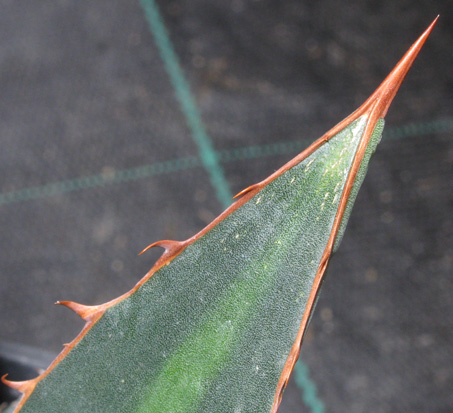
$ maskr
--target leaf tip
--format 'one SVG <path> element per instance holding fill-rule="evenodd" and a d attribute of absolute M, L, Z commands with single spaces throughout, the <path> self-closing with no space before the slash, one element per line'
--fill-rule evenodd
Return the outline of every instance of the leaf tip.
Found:
<path fill-rule="evenodd" d="M 410 68 L 415 60 L 439 18 L 439 14 L 422 34 L 412 45 L 390 73 L 381 84 L 378 88 L 362 106 L 362 108 L 366 106 L 369 111 L 374 111 L 378 118 L 384 118 L 394 98 Z"/>

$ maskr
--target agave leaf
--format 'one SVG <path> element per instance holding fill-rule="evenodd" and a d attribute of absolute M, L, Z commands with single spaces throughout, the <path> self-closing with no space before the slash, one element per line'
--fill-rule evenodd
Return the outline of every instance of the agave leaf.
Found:
<path fill-rule="evenodd" d="M 23 412 L 59 411 L 164 412 L 276 412 L 285 386 L 299 354 L 300 346 L 329 259 L 339 243 L 358 190 L 363 180 L 371 156 L 380 140 L 384 123 L 383 118 L 403 79 L 433 27 L 434 21 L 407 53 L 373 95 L 355 112 L 328 132 L 295 158 L 265 180 L 242 191 L 235 203 L 203 230 L 185 242 L 161 241 L 150 245 L 162 247 L 166 250 L 150 271 L 131 291 L 108 303 L 91 307 L 69 302 L 58 302 L 77 312 L 86 322 L 84 329 L 62 352 L 46 371 L 34 380 L 19 382 L 3 381 L 24 393 L 19 409 Z"/>

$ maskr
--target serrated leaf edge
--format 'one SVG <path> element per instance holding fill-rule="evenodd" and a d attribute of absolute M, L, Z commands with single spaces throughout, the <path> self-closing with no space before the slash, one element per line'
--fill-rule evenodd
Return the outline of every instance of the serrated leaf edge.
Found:
<path fill-rule="evenodd" d="M 235 202 L 202 230 L 190 238 L 184 241 L 163 240 L 155 242 L 144 249 L 140 254 L 153 247 L 164 247 L 164 252 L 145 276 L 129 291 L 113 300 L 103 304 L 94 306 L 87 306 L 70 301 L 59 301 L 54 304 L 64 305 L 74 311 L 86 322 L 80 333 L 69 343 L 64 345 L 64 349 L 60 353 L 45 371 L 35 378 L 27 381 L 9 381 L 6 373 L 0 380 L 6 385 L 23 393 L 22 398 L 14 411 L 18 413 L 39 382 L 47 376 L 55 367 L 77 344 L 88 332 L 91 328 L 102 316 L 106 310 L 133 294 L 163 266 L 167 264 L 187 247 L 208 232 L 229 215 L 251 199 L 267 185 L 285 172 L 305 159 L 339 132 L 361 116 L 367 115 L 367 124 L 356 153 L 345 185 L 329 239 L 317 271 L 298 334 L 282 371 L 276 390 L 271 413 L 276 413 L 280 404 L 283 391 L 287 384 L 292 371 L 299 356 L 301 344 L 322 280 L 330 258 L 337 233 L 358 171 L 369 141 L 377 121 L 385 116 L 390 105 L 407 73 L 437 21 L 439 15 L 410 48 L 387 77 L 370 97 L 353 113 L 331 129 L 298 155 L 268 177 L 260 182 L 252 185 L 239 192 L 234 198 Z"/>

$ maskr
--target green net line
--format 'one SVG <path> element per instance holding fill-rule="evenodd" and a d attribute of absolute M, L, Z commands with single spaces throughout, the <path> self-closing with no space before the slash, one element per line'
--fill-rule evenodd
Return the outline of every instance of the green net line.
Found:
<path fill-rule="evenodd" d="M 126 183 L 142 179 L 195 168 L 203 166 L 198 156 L 187 156 L 187 157 L 159 162 L 142 166 L 114 171 L 104 174 L 94 175 L 50 183 L 7 192 L 0 193 L 0 206 L 21 202 L 29 201 L 72 192 Z M 269 157 L 299 152 L 308 142 L 304 140 L 297 140 L 281 143 L 255 145 L 225 150 L 216 151 L 217 158 L 221 163 L 225 163 Z M 429 135 L 439 133 L 453 132 L 453 119 L 441 119 L 432 121 L 411 123 L 397 127 L 390 128 L 384 132 L 384 140 L 400 139 L 423 135 Z"/>
<path fill-rule="evenodd" d="M 324 413 L 325 409 L 324 404 L 318 396 L 316 386 L 313 381 L 309 379 L 309 370 L 306 364 L 299 361 L 295 364 L 294 373 L 294 379 L 297 386 L 303 390 L 302 394 L 302 398 L 306 406 L 309 406 L 312 412 L 313 413 Z"/>
<path fill-rule="evenodd" d="M 121 184 L 153 176 L 157 176 L 173 172 L 176 172 L 201 166 L 198 158 L 194 156 L 188 157 L 155 163 L 138 167 L 109 172 L 108 174 L 93 175 L 69 180 L 60 181 L 39 186 L 35 186 L 4 193 L 0 193 L 0 205 L 4 205 L 14 203 L 33 200 L 61 194 L 93 188 L 104 187 L 108 185 Z"/>
<path fill-rule="evenodd" d="M 212 141 L 206 130 L 202 121 L 201 116 L 181 67 L 176 53 L 156 2 L 152 0 L 142 0 L 141 3 L 150 30 L 153 35 L 154 39 L 180 107 L 191 133 L 191 137 L 195 142 L 197 146 L 200 159 L 203 166 L 207 172 L 217 198 L 224 208 L 228 207 L 231 203 L 232 196 L 228 182 L 225 177 L 223 169 L 220 164 L 213 146 Z"/>

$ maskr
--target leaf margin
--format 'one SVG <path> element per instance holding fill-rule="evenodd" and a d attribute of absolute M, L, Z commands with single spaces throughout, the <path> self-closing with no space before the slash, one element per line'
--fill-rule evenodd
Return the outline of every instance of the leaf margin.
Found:
<path fill-rule="evenodd" d="M 301 343 L 309 321 L 328 263 L 333 252 L 338 233 L 364 156 L 376 124 L 379 120 L 384 118 L 402 82 L 422 47 L 438 20 L 438 15 L 430 25 L 409 49 L 395 67 L 371 96 L 354 112 L 319 138 L 303 151 L 265 179 L 242 190 L 233 198 L 237 200 L 209 224 L 193 236 L 184 241 L 163 240 L 155 242 L 144 249 L 140 254 L 154 247 L 164 247 L 164 252 L 147 273 L 132 289 L 118 297 L 101 305 L 87 306 L 70 301 L 58 301 L 54 304 L 64 305 L 78 314 L 86 323 L 78 335 L 69 343 L 64 345 L 64 348 L 46 370 L 34 379 L 23 381 L 9 381 L 6 373 L 0 380 L 6 385 L 23 393 L 21 400 L 16 407 L 15 412 L 19 411 L 34 390 L 38 382 L 48 375 L 53 369 L 77 344 L 103 315 L 107 309 L 130 296 L 152 277 L 158 270 L 169 263 L 189 245 L 201 237 L 214 227 L 226 217 L 258 194 L 262 189 L 276 178 L 302 161 L 338 133 L 361 116 L 367 115 L 367 122 L 346 181 L 327 245 L 318 268 L 297 337 L 288 356 L 280 377 L 275 394 L 271 413 L 277 413 L 283 393 L 300 352 Z"/>

